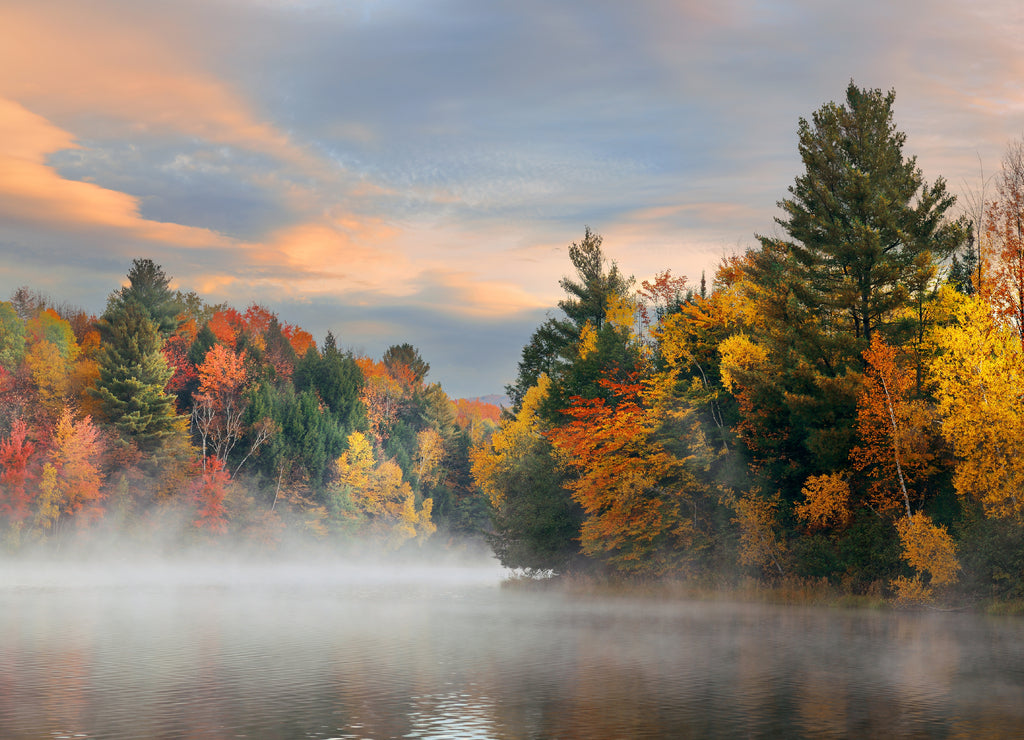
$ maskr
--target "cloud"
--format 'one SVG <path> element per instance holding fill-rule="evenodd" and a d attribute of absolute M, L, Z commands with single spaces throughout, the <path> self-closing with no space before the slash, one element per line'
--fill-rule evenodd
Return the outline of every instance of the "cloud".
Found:
<path fill-rule="evenodd" d="M 45 163 L 48 155 L 58 150 L 77 147 L 71 135 L 13 101 L 0 98 L 0 215 L 9 224 L 33 225 L 73 232 L 85 229 L 116 229 L 128 231 L 135 238 L 180 246 L 222 246 L 226 240 L 209 230 L 170 223 L 150 221 L 139 217 L 138 201 L 131 196 L 86 182 L 65 180 Z"/>
<path fill-rule="evenodd" d="M 164 12 L 146 16 L 143 5 L 106 7 L 101 4 L 71 2 L 5 3 L 5 30 L 0 48 L 0 93 L 53 120 L 71 122 L 86 135 L 98 133 L 104 136 L 183 134 L 212 142 L 228 144 L 268 153 L 296 165 L 315 166 L 317 162 L 292 144 L 286 135 L 258 117 L 250 105 L 229 85 L 203 69 L 200 60 L 194 59 L 182 18 Z"/>

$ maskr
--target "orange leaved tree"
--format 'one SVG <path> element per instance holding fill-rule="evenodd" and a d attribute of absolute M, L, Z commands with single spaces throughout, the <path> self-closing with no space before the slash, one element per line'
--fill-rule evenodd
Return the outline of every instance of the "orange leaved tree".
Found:
<path fill-rule="evenodd" d="M 222 460 L 212 455 L 204 464 L 202 472 L 193 480 L 189 493 L 189 497 L 196 507 L 196 517 L 192 522 L 197 529 L 213 534 L 224 534 L 227 530 L 227 513 L 225 502 L 230 476 Z"/>
<path fill-rule="evenodd" d="M 243 418 L 247 406 L 244 391 L 247 379 L 244 356 L 217 344 L 210 349 L 198 371 L 200 385 L 199 390 L 193 397 L 194 402 L 192 423 L 200 438 L 201 450 L 204 459 L 210 454 L 224 462 L 244 431 Z"/>
<path fill-rule="evenodd" d="M 625 382 L 603 379 L 600 384 L 610 392 L 611 399 L 574 397 L 564 413 L 572 419 L 565 425 L 551 429 L 547 434 L 566 465 L 576 473 L 565 485 L 585 512 L 580 541 L 585 554 L 601 557 L 623 572 L 662 573 L 686 561 L 695 537 L 695 497 L 702 487 L 689 466 L 694 454 L 679 456 L 668 448 L 663 433 L 671 415 L 660 389 L 651 383 L 643 383 L 635 375 Z M 692 414 L 684 412 L 675 417 L 674 431 L 691 440 L 691 447 L 703 447 L 703 436 Z"/>
<path fill-rule="evenodd" d="M 988 204 L 985 212 L 986 234 L 990 247 L 986 256 L 987 267 L 986 279 L 982 286 L 982 292 L 991 302 L 998 315 L 1013 326 L 1024 347 L 1024 140 L 1018 140 L 1011 145 L 1004 156 L 1001 173 L 997 183 L 999 198 Z"/>
<path fill-rule="evenodd" d="M 10 435 L 0 442 L 0 512 L 12 523 L 24 522 L 30 512 L 29 506 L 31 495 L 26 487 L 31 476 L 29 462 L 36 449 L 35 444 L 27 439 L 28 428 L 24 420 L 18 419 L 13 422 Z"/>
<path fill-rule="evenodd" d="M 58 419 L 54 432 L 53 444 L 45 467 L 52 471 L 52 488 L 51 493 L 58 517 L 58 525 L 63 518 L 72 519 L 79 528 L 84 527 L 102 517 L 103 513 L 102 502 L 105 497 L 102 487 L 104 477 L 100 467 L 103 447 L 99 431 L 88 416 L 78 420 L 74 419 L 69 409 L 65 408 Z"/>
<path fill-rule="evenodd" d="M 912 513 L 912 504 L 919 504 L 924 493 L 923 486 L 936 471 L 935 459 L 936 441 L 932 432 L 934 418 L 929 406 L 912 395 L 916 386 L 916 372 L 902 361 L 897 350 L 876 335 L 864 355 L 867 365 L 863 388 L 858 398 L 857 417 L 858 444 L 851 449 L 850 460 L 853 468 L 867 477 L 870 504 L 879 512 L 893 514 L 901 508 L 908 518 Z"/>

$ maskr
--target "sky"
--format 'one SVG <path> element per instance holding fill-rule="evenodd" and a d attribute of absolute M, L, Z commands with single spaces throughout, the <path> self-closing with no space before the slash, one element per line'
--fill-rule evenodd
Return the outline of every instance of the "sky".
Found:
<path fill-rule="evenodd" d="M 340 346 L 378 359 L 389 345 L 411 342 L 431 366 L 429 377 L 455 398 L 498 393 L 514 378 L 521 348 L 562 295 L 558 280 L 571 272 L 567 248 L 591 226 L 622 271 L 642 281 L 668 268 L 695 284 L 723 258 L 755 245 L 755 234 L 776 234 L 777 204 L 800 171 L 797 123 L 831 100 L 842 101 L 848 84 L 896 91 L 895 119 L 928 182 L 944 176 L 952 192 L 975 197 L 1011 142 L 1024 134 L 1024 5 L 1017 0 L 966 3 L 961 0 L 644 0 L 329 0 L 0 0 L 0 300 L 22 285 L 97 314 L 138 257 L 151 258 L 171 277 L 173 287 L 242 309 L 257 302 L 320 339 L 331 329 Z"/>

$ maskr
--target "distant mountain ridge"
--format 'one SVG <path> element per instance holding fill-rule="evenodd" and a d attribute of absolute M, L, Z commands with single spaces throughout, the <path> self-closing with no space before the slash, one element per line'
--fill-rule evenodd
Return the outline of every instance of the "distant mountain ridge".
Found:
<path fill-rule="evenodd" d="M 464 400 L 477 401 L 483 403 L 492 404 L 504 408 L 511 408 L 511 402 L 507 395 L 503 394 L 491 394 L 488 395 L 471 398 Z"/>

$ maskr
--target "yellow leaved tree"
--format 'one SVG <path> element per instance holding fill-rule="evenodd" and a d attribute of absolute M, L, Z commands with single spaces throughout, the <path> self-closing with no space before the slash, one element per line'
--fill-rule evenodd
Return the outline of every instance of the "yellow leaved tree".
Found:
<path fill-rule="evenodd" d="M 503 420 L 500 428 L 485 443 L 475 447 L 471 453 L 471 470 L 474 481 L 486 495 L 495 509 L 502 510 L 506 493 L 505 480 L 510 477 L 518 465 L 544 441 L 545 426 L 541 421 L 538 413 L 549 392 L 551 381 L 547 375 L 541 374 L 536 385 L 530 388 L 525 395 L 519 412 L 515 417 Z"/>
<path fill-rule="evenodd" d="M 979 502 L 988 517 L 1021 519 L 1024 512 L 1024 457 L 1020 452 L 1024 447 L 1024 354 L 1016 327 L 997 319 L 991 304 L 981 296 L 959 297 L 953 307 L 953 322 L 934 330 L 933 339 L 938 350 L 930 368 L 943 436 L 952 445 L 956 460 L 954 484 L 959 496 Z"/>
<path fill-rule="evenodd" d="M 898 577 L 890 583 L 896 591 L 898 602 L 913 603 L 926 601 L 932 597 L 932 586 L 945 586 L 956 582 L 959 569 L 955 544 L 944 526 L 934 524 L 928 516 L 921 511 L 902 519 L 896 525 L 903 548 L 903 557 L 916 571 L 914 578 Z M 928 583 L 923 580 L 926 573 L 929 577 Z"/>
<path fill-rule="evenodd" d="M 416 538 L 425 539 L 437 530 L 431 519 L 433 500 L 424 498 L 417 509 L 413 488 L 403 478 L 401 468 L 391 459 L 376 464 L 371 443 L 360 432 L 353 432 L 348 439 L 348 449 L 336 460 L 337 484 L 348 496 L 363 530 L 391 547 L 397 547 L 408 540 Z"/>
<path fill-rule="evenodd" d="M 809 476 L 801 492 L 805 499 L 796 505 L 795 512 L 800 519 L 806 522 L 810 530 L 844 526 L 850 522 L 852 515 L 850 508 L 850 487 L 845 475 L 840 473 Z"/>

